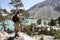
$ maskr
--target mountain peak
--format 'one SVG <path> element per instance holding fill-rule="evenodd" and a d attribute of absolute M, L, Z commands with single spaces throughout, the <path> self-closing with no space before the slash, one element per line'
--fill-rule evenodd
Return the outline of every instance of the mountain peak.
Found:
<path fill-rule="evenodd" d="M 60 0 L 46 0 L 42 2 L 35 5 L 28 10 L 28 12 L 32 14 L 33 16 L 34 14 L 34 18 L 38 17 L 41 18 L 39 17 L 45 18 L 49 18 L 47 17 L 54 18 L 58 18 L 60 15 Z"/>
<path fill-rule="evenodd" d="M 59 5 L 60 5 L 60 0 L 46 0 L 40 3 L 38 3 L 29 9 L 28 8 L 28 12 L 29 10 L 33 10 L 35 8 L 41 8 L 45 6 L 50 6 L 55 7 Z"/>
<path fill-rule="evenodd" d="M 48 5 L 55 6 L 60 5 L 60 0 L 46 0 L 46 4 Z"/>

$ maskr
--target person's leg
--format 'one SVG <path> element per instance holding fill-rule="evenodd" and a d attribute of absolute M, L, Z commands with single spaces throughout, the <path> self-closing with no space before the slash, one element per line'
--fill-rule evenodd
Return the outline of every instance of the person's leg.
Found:
<path fill-rule="evenodd" d="M 15 26 L 16 30 L 14 31 L 19 32 L 20 30 L 20 26 L 18 22 L 16 24 L 16 28 Z"/>
<path fill-rule="evenodd" d="M 14 39 L 17 35 L 18 37 L 19 27 L 19 23 L 16 22 L 15 25 L 15 34 Z"/>
<path fill-rule="evenodd" d="M 19 32 L 21 32 L 21 24 L 19 22 Z"/>
<path fill-rule="evenodd" d="M 18 32 L 15 32 L 15 36 L 12 38 L 14 38 L 18 36 Z"/>

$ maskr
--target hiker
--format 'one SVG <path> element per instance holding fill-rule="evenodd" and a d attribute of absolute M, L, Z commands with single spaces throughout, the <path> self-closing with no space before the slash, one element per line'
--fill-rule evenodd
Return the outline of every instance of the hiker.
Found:
<path fill-rule="evenodd" d="M 12 18 L 13 23 L 14 21 L 15 30 L 15 34 L 14 39 L 17 35 L 18 37 L 18 32 L 21 31 L 20 26 L 19 15 L 19 11 L 17 11 L 17 12 Z"/>

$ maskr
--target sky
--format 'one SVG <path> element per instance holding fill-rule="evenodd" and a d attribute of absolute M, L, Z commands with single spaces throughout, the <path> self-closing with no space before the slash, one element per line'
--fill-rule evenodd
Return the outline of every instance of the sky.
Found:
<path fill-rule="evenodd" d="M 24 6 L 24 9 L 27 10 L 34 5 L 43 1 L 45 0 L 21 0 Z M 9 12 L 10 12 L 11 8 L 12 9 L 14 8 L 8 3 L 12 1 L 10 0 L 0 0 L 0 8 L 5 9 Z"/>

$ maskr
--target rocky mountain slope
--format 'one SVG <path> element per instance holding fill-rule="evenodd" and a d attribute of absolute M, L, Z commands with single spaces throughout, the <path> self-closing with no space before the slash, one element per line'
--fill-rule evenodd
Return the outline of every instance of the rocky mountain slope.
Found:
<path fill-rule="evenodd" d="M 47 19 L 51 19 L 51 18 L 55 19 L 59 17 L 60 17 L 60 0 L 46 0 L 42 2 L 35 5 L 29 9 L 27 11 L 31 14 L 30 17 L 36 18 Z"/>

